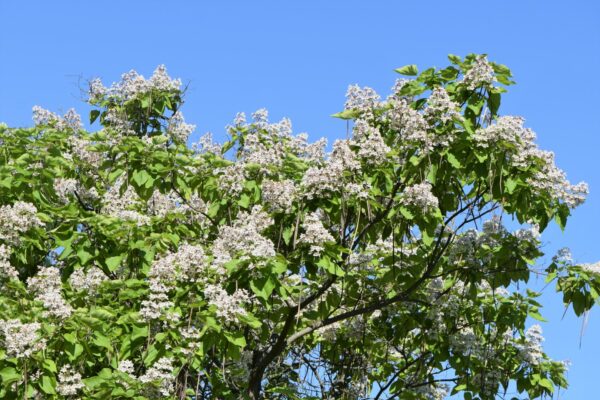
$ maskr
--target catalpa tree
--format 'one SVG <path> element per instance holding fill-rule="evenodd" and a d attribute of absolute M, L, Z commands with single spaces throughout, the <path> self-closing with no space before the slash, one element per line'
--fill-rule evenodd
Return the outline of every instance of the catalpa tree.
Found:
<path fill-rule="evenodd" d="M 463 59 L 450 55 L 451 66 L 419 72 L 412 64 L 396 71 L 413 79 L 399 79 L 385 100 L 369 88 L 349 87 L 344 110 L 335 116 L 353 121 L 351 136 L 327 148 L 325 139 L 310 143 L 305 134 L 293 135 L 289 119 L 270 123 L 265 110 L 256 111 L 249 122 L 241 113 L 228 128 L 229 140 L 220 146 L 207 135 L 191 148 L 185 144 L 194 127 L 183 120 L 181 82 L 170 78 L 161 65 L 149 80 L 132 71 L 107 88 L 98 79 L 89 83 L 90 120 L 99 130 L 86 132 L 74 110 L 60 116 L 35 106 L 32 128 L 0 128 L 0 397 L 7 399 L 398 399 L 442 399 L 457 392 L 465 399 L 492 399 L 510 391 L 522 398 L 542 398 L 567 385 L 565 363 L 550 359 L 543 350 L 541 328 L 530 319 L 542 319 L 536 293 L 525 285 L 533 273 L 546 275 L 578 316 L 590 310 L 600 292 L 600 265 L 574 263 L 566 250 L 555 256 L 551 265 L 539 266 L 540 234 L 553 219 L 563 228 L 572 209 L 584 201 L 587 185 L 569 183 L 549 152 L 538 149 L 533 131 L 525 127 L 523 118 L 499 115 L 500 98 L 512 82 L 509 69 L 478 54 Z"/>

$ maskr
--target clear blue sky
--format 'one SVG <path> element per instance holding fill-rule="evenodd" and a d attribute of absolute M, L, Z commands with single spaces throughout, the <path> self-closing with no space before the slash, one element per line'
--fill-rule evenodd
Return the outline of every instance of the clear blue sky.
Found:
<path fill-rule="evenodd" d="M 101 76 L 107 85 L 132 68 L 148 77 L 158 64 L 166 64 L 172 76 L 181 77 L 189 86 L 184 114 L 189 122 L 199 125 L 195 138 L 207 130 L 222 138 L 224 128 L 238 111 L 250 112 L 266 106 L 275 120 L 289 115 L 297 132 L 307 131 L 313 140 L 323 136 L 334 138 L 344 135 L 345 124 L 328 116 L 342 108 L 346 89 L 351 82 L 371 86 L 385 95 L 396 77 L 392 69 L 412 62 L 421 67 L 446 65 L 446 54 L 488 53 L 490 59 L 510 66 L 518 83 L 503 100 L 502 113 L 525 116 L 528 126 L 537 131 L 541 147 L 555 151 L 557 160 L 572 181 L 587 180 L 592 191 L 586 204 L 575 211 L 564 234 L 554 227 L 544 234 L 548 261 L 558 247 L 568 246 L 581 263 L 600 260 L 600 242 L 596 233 L 600 219 L 600 190 L 598 101 L 600 61 L 600 1 L 534 1 L 368 1 L 133 1 L 0 0 L 0 120 L 12 126 L 31 124 L 31 107 L 36 104 L 60 113 L 73 106 L 82 113 L 87 112 L 80 90 L 88 79 Z M 560 299 L 549 289 L 543 298 L 549 323 L 544 325 L 547 351 L 555 358 L 573 361 L 569 374 L 571 387 L 560 399 L 595 399 L 600 355 L 600 311 L 591 312 L 580 349 L 579 338 L 582 322 L 569 315 L 563 319 Z"/>

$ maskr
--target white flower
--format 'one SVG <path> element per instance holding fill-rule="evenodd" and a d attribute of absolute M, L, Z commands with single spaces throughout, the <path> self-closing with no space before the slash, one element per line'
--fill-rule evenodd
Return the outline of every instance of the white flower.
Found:
<path fill-rule="evenodd" d="M 425 212 L 438 207 L 438 200 L 431 191 L 432 187 L 429 182 L 424 182 L 422 183 L 413 185 L 406 188 L 402 195 L 402 203 L 407 206 L 415 207 Z"/>
<path fill-rule="evenodd" d="M 79 269 L 73 272 L 69 278 L 69 281 L 72 288 L 77 291 L 84 291 L 91 295 L 95 294 L 99 286 L 108 278 L 103 271 L 96 267 L 92 267 L 86 271 Z"/>
<path fill-rule="evenodd" d="M 244 164 L 241 162 L 237 162 L 237 163 L 224 168 L 220 168 L 216 171 L 219 173 L 218 184 L 221 189 L 233 197 L 238 197 L 242 192 L 244 188 L 245 176 Z"/>
<path fill-rule="evenodd" d="M 346 100 L 344 109 L 347 110 L 370 111 L 378 105 L 380 100 L 380 96 L 375 92 L 375 90 L 369 87 L 365 87 L 361 88 L 357 85 L 349 85 L 346 95 Z"/>
<path fill-rule="evenodd" d="M 11 265 L 9 260 L 11 253 L 11 249 L 7 246 L 3 244 L 0 244 L 0 278 L 4 277 L 10 279 L 18 279 L 18 271 Z"/>
<path fill-rule="evenodd" d="M 73 371 L 72 367 L 68 365 L 64 365 L 61 369 L 59 373 L 58 380 L 58 384 L 56 390 L 60 395 L 65 396 L 72 396 L 77 394 L 79 390 L 85 387 L 82 381 L 82 378 L 80 373 Z"/>
<path fill-rule="evenodd" d="M 359 147 L 358 152 L 358 156 L 364 160 L 369 165 L 379 165 L 386 161 L 386 155 L 392 150 L 385 143 L 379 131 L 375 128 L 370 126 L 367 121 L 360 119 L 355 121 L 354 132 L 354 143 Z"/>
<path fill-rule="evenodd" d="M 424 112 L 425 118 L 431 121 L 439 120 L 443 123 L 450 121 L 454 118 L 460 118 L 460 114 L 458 111 L 458 104 L 451 100 L 447 91 L 442 87 L 437 87 L 433 89 L 431 94 L 427 100 L 427 107 Z"/>
<path fill-rule="evenodd" d="M 324 250 L 324 244 L 331 242 L 335 242 L 334 238 L 328 230 L 323 225 L 319 213 L 314 212 L 305 216 L 302 226 L 304 233 L 300 234 L 299 243 L 303 243 L 310 246 L 310 253 L 314 256 L 319 256 Z"/>
<path fill-rule="evenodd" d="M 600 262 L 595 262 L 597 263 L 587 264 L 581 264 L 580 267 L 585 271 L 596 275 L 600 275 Z"/>
<path fill-rule="evenodd" d="M 27 279 L 28 290 L 36 295 L 36 300 L 42 302 L 46 310 L 45 314 L 56 317 L 60 319 L 64 319 L 69 317 L 73 311 L 72 307 L 66 302 L 62 295 L 62 284 L 59 270 L 56 266 L 41 267 L 36 275 Z"/>
<path fill-rule="evenodd" d="M 0 320 L 0 330 L 4 337 L 2 346 L 10 357 L 23 358 L 28 358 L 34 353 L 43 350 L 46 346 L 46 340 L 38 333 L 41 328 L 41 324 L 36 322 L 32 323 L 23 323 L 18 320 L 15 319 L 6 321 Z"/>
<path fill-rule="evenodd" d="M 275 250 L 273 242 L 269 239 L 260 233 L 273 224 L 273 220 L 268 214 L 261 210 L 260 206 L 254 206 L 250 213 L 244 212 L 240 212 L 237 217 L 232 226 L 220 226 L 218 236 L 214 242 L 212 250 L 214 258 L 213 264 L 217 267 L 221 267 L 230 260 L 237 258 L 243 260 L 252 258 L 260 264 L 266 259 L 275 256 Z"/>
<path fill-rule="evenodd" d="M 173 359 L 168 357 L 162 357 L 147 370 L 145 374 L 139 377 L 139 381 L 145 384 L 149 384 L 158 386 L 158 393 L 155 393 L 154 387 L 146 386 L 147 394 L 154 398 L 159 398 L 159 396 L 168 397 L 174 392 L 174 382 L 175 378 L 173 375 Z"/>
<path fill-rule="evenodd" d="M 74 109 L 69 109 L 65 115 L 61 117 L 56 114 L 44 109 L 39 106 L 34 106 L 32 110 L 33 112 L 33 120 L 35 125 L 38 126 L 49 125 L 58 130 L 66 130 L 64 129 L 78 130 L 82 128 L 81 118 Z"/>
<path fill-rule="evenodd" d="M 41 227 L 43 224 L 40 219 L 36 216 L 37 210 L 34 204 L 18 201 L 11 205 L 6 205 L 0 206 L 0 239 L 5 241 L 12 245 L 16 246 L 20 244 L 20 235 L 35 227 Z"/>
<path fill-rule="evenodd" d="M 185 123 L 183 115 L 180 111 L 176 111 L 171 117 L 168 124 L 167 129 L 167 134 L 179 141 L 185 143 L 190 135 L 196 127 L 195 125 Z"/>
<path fill-rule="evenodd" d="M 204 289 L 204 295 L 209 304 L 216 307 L 216 313 L 217 317 L 221 318 L 226 322 L 236 322 L 239 315 L 245 316 L 247 314 L 244 305 L 250 301 L 250 295 L 245 289 L 239 289 L 230 295 L 221 287 L 217 285 L 208 284 Z"/>
<path fill-rule="evenodd" d="M 524 362 L 534 365 L 539 364 L 543 359 L 544 354 L 543 353 L 542 343 L 544 339 L 542 335 L 542 329 L 539 324 L 535 324 L 526 331 L 523 345 L 518 346 L 520 356 Z"/>
<path fill-rule="evenodd" d="M 139 197 L 132 186 L 128 186 L 123 194 L 120 193 L 120 189 L 123 183 L 123 179 L 119 177 L 106 192 L 102 198 L 103 207 L 102 212 L 112 217 L 135 222 L 139 226 L 147 224 L 150 222 L 150 218 L 134 209 L 134 208 L 140 204 L 140 200 Z"/>
<path fill-rule="evenodd" d="M 476 57 L 474 62 L 465 73 L 462 81 L 470 91 L 482 86 L 489 86 L 496 80 L 492 66 L 489 63 L 486 56 L 480 55 Z"/>
<path fill-rule="evenodd" d="M 333 145 L 333 151 L 323 167 L 310 167 L 305 173 L 302 179 L 301 185 L 304 196 L 310 199 L 341 191 L 345 184 L 343 177 L 345 172 L 357 173 L 360 169 L 360 163 L 357 159 L 356 155 L 349 146 L 350 141 L 346 140 L 336 140 Z"/>
<path fill-rule="evenodd" d="M 273 181 L 266 178 L 262 183 L 261 189 L 262 189 L 262 200 L 269 205 L 271 211 L 280 212 L 289 212 L 295 199 L 296 193 L 296 188 L 292 180 Z"/>
<path fill-rule="evenodd" d="M 119 362 L 118 367 L 118 371 L 125 373 L 133 377 L 134 372 L 135 370 L 133 362 L 129 360 L 123 360 Z"/>

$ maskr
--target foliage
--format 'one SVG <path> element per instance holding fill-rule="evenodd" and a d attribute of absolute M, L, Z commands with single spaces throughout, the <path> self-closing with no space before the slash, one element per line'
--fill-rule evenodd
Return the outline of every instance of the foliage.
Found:
<path fill-rule="evenodd" d="M 398 81 L 385 101 L 370 88 L 349 87 L 345 109 L 335 116 L 354 121 L 352 139 L 336 141 L 327 155 L 324 139 L 310 144 L 305 135 L 292 135 L 289 120 L 269 124 L 265 110 L 258 110 L 249 123 L 241 113 L 228 129 L 230 139 L 221 146 L 206 137 L 190 149 L 185 143 L 193 127 L 185 123 L 179 110 L 184 100 L 180 81 L 170 79 L 161 66 L 149 80 L 131 71 L 109 89 L 96 80 L 90 83 L 91 122 L 100 123 L 100 130 L 86 133 L 73 110 L 61 117 L 35 106 L 34 128 L 0 127 L 0 345 L 0 398 L 83 398 L 87 399 L 216 398 L 365 398 L 440 399 L 451 393 L 463 393 L 465 399 L 491 399 L 513 386 L 530 398 L 543 397 L 566 385 L 564 363 L 552 360 L 543 352 L 539 325 L 528 326 L 529 317 L 543 321 L 536 293 L 525 288 L 532 272 L 546 274 L 579 316 L 598 301 L 600 278 L 598 265 L 574 265 L 564 251 L 542 272 L 532 267 L 541 253 L 539 235 L 553 219 L 563 228 L 572 209 L 585 199 L 586 184 L 570 185 L 549 152 L 539 150 L 521 118 L 498 115 L 504 87 L 513 83 L 509 69 L 478 54 L 465 57 L 449 56 L 452 66 L 420 72 L 414 64 L 396 70 L 415 79 Z M 510 233 L 503 220 L 518 229 Z"/>

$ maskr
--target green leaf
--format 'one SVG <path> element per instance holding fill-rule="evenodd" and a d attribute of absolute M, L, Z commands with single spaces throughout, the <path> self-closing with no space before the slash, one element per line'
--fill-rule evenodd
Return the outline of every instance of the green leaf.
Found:
<path fill-rule="evenodd" d="M 45 359 L 42 365 L 44 370 L 54 373 L 57 373 L 57 369 L 56 365 L 54 361 L 50 359 Z"/>
<path fill-rule="evenodd" d="M 400 212 L 407 220 L 411 220 L 414 218 L 414 214 L 404 206 L 401 206 L 400 208 Z"/>
<path fill-rule="evenodd" d="M 455 155 L 449 152 L 446 155 L 446 157 L 451 165 L 455 168 L 462 168 L 462 164 L 461 163 Z"/>
<path fill-rule="evenodd" d="M 283 239 L 285 244 L 288 245 L 290 244 L 290 240 L 293 234 L 293 228 L 294 227 L 290 226 L 283 230 L 282 235 Z"/>
<path fill-rule="evenodd" d="M 144 325 L 140 327 L 134 325 L 132 329 L 131 340 L 134 341 L 140 338 L 144 338 L 148 336 L 148 326 Z"/>
<path fill-rule="evenodd" d="M 547 322 L 547 320 L 537 311 L 532 311 L 530 310 L 528 314 L 531 317 L 539 321 L 543 322 Z"/>
<path fill-rule="evenodd" d="M 19 381 L 21 378 L 21 374 L 16 371 L 15 368 L 11 367 L 6 367 L 1 370 L 0 371 L 0 378 L 2 378 L 2 383 L 4 387 L 8 386 L 10 383 Z"/>
<path fill-rule="evenodd" d="M 236 331 L 234 332 L 224 332 L 224 334 L 228 341 L 236 346 L 241 347 L 245 347 L 246 345 L 246 341 L 241 331 Z"/>
<path fill-rule="evenodd" d="M 434 240 L 434 237 L 429 234 L 426 230 L 423 230 L 422 233 L 422 239 L 423 243 L 427 246 L 431 246 Z"/>
<path fill-rule="evenodd" d="M 492 116 L 493 116 L 497 115 L 501 102 L 501 95 L 500 93 L 492 92 L 489 96 L 488 103 Z"/>
<path fill-rule="evenodd" d="M 81 250 L 77 251 L 77 255 L 80 261 L 81 266 L 82 265 L 86 265 L 87 264 L 89 260 L 93 258 L 93 255 L 83 249 L 79 249 Z"/>
<path fill-rule="evenodd" d="M 270 276 L 263 277 L 259 279 L 253 280 L 250 282 L 250 286 L 253 292 L 259 297 L 265 300 L 269 300 L 268 299 L 276 285 L 277 281 L 276 279 L 269 275 Z"/>
<path fill-rule="evenodd" d="M 334 114 L 331 115 L 331 117 L 337 118 L 345 120 L 349 120 L 354 119 L 360 116 L 360 112 L 357 110 L 344 110 L 344 111 Z"/>
<path fill-rule="evenodd" d="M 459 56 L 451 54 L 449 54 L 448 57 L 449 61 L 454 64 L 458 65 L 462 64 L 462 60 Z"/>
<path fill-rule="evenodd" d="M 56 394 L 55 388 L 56 384 L 56 381 L 54 377 L 50 377 L 45 375 L 42 378 L 41 382 L 39 385 L 40 388 L 44 393 L 52 395 L 52 394 Z"/>
<path fill-rule="evenodd" d="M 151 178 L 147 171 L 143 170 L 134 171 L 132 175 L 132 180 L 140 187 L 144 186 L 145 183 Z"/>
<path fill-rule="evenodd" d="M 93 124 L 99 116 L 100 115 L 100 111 L 98 110 L 92 110 L 90 113 L 90 124 Z"/>
<path fill-rule="evenodd" d="M 340 276 L 340 277 L 345 275 L 345 272 L 342 270 L 343 269 L 333 262 L 331 260 L 328 256 L 323 256 L 317 263 L 317 265 L 329 272 L 329 273 L 333 275 Z"/>
<path fill-rule="evenodd" d="M 120 256 L 107 257 L 105 261 L 109 271 L 114 272 L 119 266 L 124 256 L 125 255 L 118 255 Z"/>
<path fill-rule="evenodd" d="M 518 184 L 518 181 L 512 178 L 508 178 L 505 183 L 505 186 L 508 193 L 511 194 L 513 193 Z"/>
<path fill-rule="evenodd" d="M 554 391 L 554 387 L 552 383 L 549 379 L 545 378 L 543 378 L 539 380 L 538 384 L 548 390 L 548 392 L 553 393 Z"/>
<path fill-rule="evenodd" d="M 396 72 L 400 74 L 410 76 L 414 76 L 418 74 L 418 70 L 416 65 L 412 64 L 410 65 L 406 65 L 402 67 L 395 69 L 395 73 Z"/>
<path fill-rule="evenodd" d="M 250 198 L 248 195 L 244 194 L 242 194 L 240 198 L 237 203 L 238 203 L 238 205 L 244 208 L 248 208 L 250 204 Z"/>
<path fill-rule="evenodd" d="M 109 338 L 103 335 L 96 331 L 95 338 L 93 341 L 93 343 L 100 347 L 107 348 L 105 349 L 112 350 L 112 346 L 111 342 Z"/>

